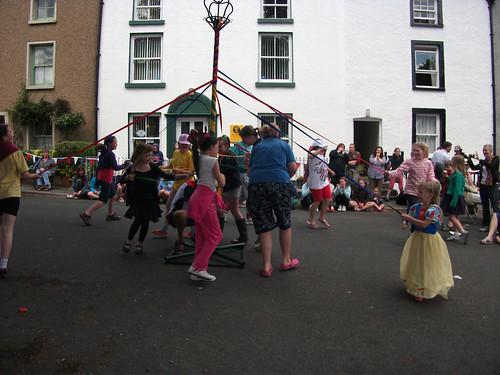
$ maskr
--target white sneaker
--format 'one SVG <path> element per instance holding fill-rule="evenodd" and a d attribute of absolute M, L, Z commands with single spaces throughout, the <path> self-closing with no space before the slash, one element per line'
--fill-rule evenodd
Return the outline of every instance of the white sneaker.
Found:
<path fill-rule="evenodd" d="M 346 206 L 343 205 L 342 207 L 342 211 L 344 211 L 344 213 L 347 209 Z"/>
<path fill-rule="evenodd" d="M 190 273 L 195 269 L 193 265 L 191 265 L 188 269 L 188 273 Z"/>
<path fill-rule="evenodd" d="M 464 245 L 467 244 L 468 240 L 469 232 L 467 231 L 465 231 L 460 234 L 460 238 L 462 241 Z"/>
<path fill-rule="evenodd" d="M 483 226 L 485 227 L 482 227 L 478 230 L 481 232 L 487 232 L 489 231 L 489 227 Z"/>
<path fill-rule="evenodd" d="M 450 236 L 447 237 L 446 240 L 449 241 L 459 240 L 460 238 L 461 237 L 459 232 L 451 232 L 450 230 Z"/>
<path fill-rule="evenodd" d="M 205 270 L 197 270 L 193 268 L 189 273 L 190 273 L 191 277 L 192 280 L 196 280 L 192 277 L 194 276 L 197 280 L 204 281 L 215 281 L 216 279 L 217 278 L 213 275 L 212 275 Z"/>

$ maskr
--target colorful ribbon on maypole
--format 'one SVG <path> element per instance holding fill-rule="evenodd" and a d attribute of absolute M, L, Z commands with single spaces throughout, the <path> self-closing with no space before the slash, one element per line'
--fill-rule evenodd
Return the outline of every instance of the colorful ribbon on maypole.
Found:
<path fill-rule="evenodd" d="M 204 4 L 208 15 L 205 20 L 211 27 L 214 31 L 214 42 L 213 63 L 212 80 L 211 84 L 212 86 L 210 116 L 210 128 L 209 126 L 210 133 L 215 135 L 217 132 L 217 109 L 216 105 L 217 97 L 218 62 L 219 56 L 219 52 L 220 32 L 230 21 L 229 17 L 233 11 L 233 7 L 230 0 L 204 0 Z"/>

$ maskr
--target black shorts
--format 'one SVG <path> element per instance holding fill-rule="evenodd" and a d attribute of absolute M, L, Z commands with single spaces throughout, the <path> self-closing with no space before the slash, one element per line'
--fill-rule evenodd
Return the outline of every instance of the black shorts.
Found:
<path fill-rule="evenodd" d="M 170 225 L 175 228 L 177 228 L 177 227 L 174 220 L 174 216 L 177 211 L 171 211 L 167 216 L 167 220 L 169 224 Z M 186 226 L 194 226 L 195 224 L 194 220 L 188 217 L 186 219 Z"/>
<path fill-rule="evenodd" d="M 264 233 L 272 230 L 277 226 L 283 230 L 291 228 L 291 201 L 293 189 L 293 185 L 289 183 L 266 182 L 249 185 L 248 191 L 247 208 L 251 215 L 253 221 L 256 234 Z"/>
<path fill-rule="evenodd" d="M 0 201 L 0 216 L 4 213 L 14 216 L 17 216 L 20 204 L 20 198 L 18 197 L 12 197 L 8 198 L 2 199 Z"/>
<path fill-rule="evenodd" d="M 116 194 L 116 188 L 114 184 L 113 183 L 109 183 L 98 180 L 96 182 L 96 186 L 100 186 L 100 189 L 99 200 L 103 202 L 103 203 L 107 203 L 108 199 L 112 199 Z"/>

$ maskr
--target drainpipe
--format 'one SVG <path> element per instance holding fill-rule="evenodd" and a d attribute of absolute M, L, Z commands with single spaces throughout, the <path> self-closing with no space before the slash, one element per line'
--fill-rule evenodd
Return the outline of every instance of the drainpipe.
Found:
<path fill-rule="evenodd" d="M 496 93 L 495 70 L 495 57 L 494 42 L 493 19 L 493 12 L 492 7 L 495 1 L 496 0 L 487 0 L 488 4 L 489 15 L 490 27 L 490 39 L 491 53 L 492 85 L 493 115 L 493 146 L 494 154 L 496 154 L 496 138 L 497 134 L 496 129 Z"/>
<path fill-rule="evenodd" d="M 103 11 L 104 1 L 101 0 L 99 3 L 99 18 L 97 28 L 98 26 L 97 35 L 97 47 L 96 60 L 95 91 L 95 140 L 99 139 L 98 138 L 98 118 L 99 106 L 98 108 L 99 102 L 99 79 L 100 67 L 101 45 L 101 35 L 102 25 Z"/>

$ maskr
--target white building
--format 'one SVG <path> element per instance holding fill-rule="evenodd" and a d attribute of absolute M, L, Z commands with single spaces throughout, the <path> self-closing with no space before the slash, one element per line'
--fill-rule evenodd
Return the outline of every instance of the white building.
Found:
<path fill-rule="evenodd" d="M 379 144 L 388 152 L 398 145 L 408 154 L 412 141 L 425 141 L 433 149 L 445 140 L 461 145 L 466 152 L 480 151 L 483 143 L 492 143 L 492 104 L 488 6 L 487 1 L 475 0 L 233 0 L 234 10 L 230 23 L 221 33 L 219 69 L 257 96 L 336 143 L 356 143 L 365 157 Z M 99 138 L 116 130 L 139 115 L 149 112 L 185 92 L 211 79 L 213 44 L 213 31 L 204 20 L 206 13 L 202 0 L 106 0 L 104 7 L 102 31 L 99 91 Z M 170 156 L 178 134 L 192 127 L 208 126 L 210 89 L 203 96 L 194 95 L 186 100 L 159 111 L 147 121 L 147 126 L 136 126 L 118 133 L 118 156 L 131 155 L 134 140 L 144 138 L 149 142 L 159 142 L 162 150 Z M 221 97 L 223 131 L 227 134 L 231 123 L 258 124 L 259 120 Z M 273 111 L 219 81 L 219 90 L 255 113 L 270 115 Z M 311 139 L 278 118 L 283 130 L 293 141 L 294 152 L 304 154 L 297 145 L 309 146 Z M 199 101 L 188 106 L 195 97 Z"/>

